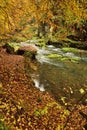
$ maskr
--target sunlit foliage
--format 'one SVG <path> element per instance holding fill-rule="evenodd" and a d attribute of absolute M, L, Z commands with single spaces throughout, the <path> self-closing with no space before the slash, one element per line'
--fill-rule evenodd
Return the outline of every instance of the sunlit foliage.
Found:
<path fill-rule="evenodd" d="M 31 28 L 36 29 L 33 33 L 39 34 L 37 35 L 39 36 L 41 32 L 43 36 L 44 35 L 47 35 L 47 33 L 51 33 L 53 35 L 55 34 L 56 37 L 61 37 L 62 34 L 62 37 L 66 37 L 68 35 L 77 33 L 76 32 L 78 27 L 80 30 L 80 32 L 85 31 L 82 26 L 84 25 L 87 26 L 86 24 L 87 16 L 87 1 L 85 0 L 63 0 L 59 1 L 53 0 L 17 0 L 19 1 L 13 0 L 2 0 L 4 1 L 0 1 L 0 34 L 5 34 L 10 32 L 11 33 L 17 31 L 17 32 L 25 29 L 27 25 L 29 31 L 30 29 Z"/>

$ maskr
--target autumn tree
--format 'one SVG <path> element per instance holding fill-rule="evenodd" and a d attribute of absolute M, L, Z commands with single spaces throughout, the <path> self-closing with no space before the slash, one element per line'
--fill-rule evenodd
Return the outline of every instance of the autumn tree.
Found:
<path fill-rule="evenodd" d="M 68 35 L 78 35 L 78 31 L 82 37 L 87 34 L 87 1 L 85 0 L 60 0 L 37 0 L 17 0 L 19 1 L 13 0 L 2 0 L 4 1 L 0 1 L 0 34 L 5 34 L 10 32 L 11 33 L 18 32 L 22 31 L 24 33 L 22 30 L 26 30 L 26 32 L 29 32 L 30 30 L 30 33 L 38 36 L 47 36 L 49 37 L 50 32 L 51 34 L 51 35 L 55 37 L 57 39 L 61 39 L 67 36 Z M 27 27 L 27 31 L 26 29 Z"/>
<path fill-rule="evenodd" d="M 27 5 L 27 1 L 25 0 L 26 1 L 21 0 L 15 1 L 17 0 L 2 0 L 4 1 L 0 1 L 0 26 L 1 24 L 0 28 L 1 26 L 0 30 L 0 34 L 4 34 L 3 35 L 10 32 L 11 33 L 15 31 L 20 30 L 22 28 L 23 28 L 25 21 L 27 21 L 26 17 L 28 13 L 27 9 L 28 9 Z"/>

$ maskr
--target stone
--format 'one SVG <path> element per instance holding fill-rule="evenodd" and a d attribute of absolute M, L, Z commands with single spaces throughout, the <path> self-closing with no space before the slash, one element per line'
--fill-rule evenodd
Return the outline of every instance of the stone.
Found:
<path fill-rule="evenodd" d="M 19 55 L 23 55 L 28 56 L 32 59 L 35 59 L 35 57 L 37 53 L 37 49 L 31 45 L 28 46 L 20 47 L 17 51 L 18 56 Z"/>
<path fill-rule="evenodd" d="M 17 44 L 13 43 L 7 43 L 2 47 L 5 48 L 6 48 L 6 52 L 10 54 L 22 55 L 27 56 L 32 59 L 35 59 L 36 53 L 37 55 L 37 51 L 36 47 L 35 47 L 32 45 L 26 44 L 28 45 L 25 44 L 21 45 L 23 44 L 19 44 L 15 43 Z"/>

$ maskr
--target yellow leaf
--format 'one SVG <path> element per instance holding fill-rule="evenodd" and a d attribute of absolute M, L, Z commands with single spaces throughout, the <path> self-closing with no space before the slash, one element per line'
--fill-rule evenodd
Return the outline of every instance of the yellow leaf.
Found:
<path fill-rule="evenodd" d="M 81 88 L 80 90 L 79 90 L 82 95 L 85 91 L 85 90 Z"/>
<path fill-rule="evenodd" d="M 56 129 L 56 130 L 60 130 L 61 128 L 59 124 L 57 128 Z"/>
<path fill-rule="evenodd" d="M 0 89 L 3 87 L 2 82 L 0 82 Z"/>

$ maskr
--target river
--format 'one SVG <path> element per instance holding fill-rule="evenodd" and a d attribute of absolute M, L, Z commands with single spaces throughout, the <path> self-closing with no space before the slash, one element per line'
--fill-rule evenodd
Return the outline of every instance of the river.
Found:
<path fill-rule="evenodd" d="M 26 44 L 26 46 L 30 44 L 37 48 L 38 53 L 36 57 L 37 60 L 39 64 L 38 65 L 38 69 L 32 74 L 31 75 L 32 79 L 34 82 L 36 87 L 40 89 L 40 91 L 46 91 L 50 93 L 56 100 L 57 101 L 63 105 L 68 106 L 73 106 L 73 104 L 76 104 L 81 103 L 85 105 L 87 105 L 87 52 L 85 51 L 73 52 L 71 51 L 64 51 L 60 48 L 56 47 L 52 45 L 48 45 L 44 48 L 39 47 L 35 46 L 35 44 L 37 41 L 30 40 L 23 43 L 21 43 L 24 47 Z M 54 55 L 56 57 L 51 57 Z M 63 58 L 58 58 L 61 57 Z M 69 60 L 66 60 L 67 59 Z"/>
<path fill-rule="evenodd" d="M 32 74 L 32 78 L 36 84 L 34 85 L 42 91 L 46 91 L 50 93 L 55 99 L 63 105 L 65 105 L 65 106 L 79 103 L 83 103 L 83 104 L 87 105 L 87 93 L 86 95 L 87 89 L 87 53 L 83 53 L 80 55 L 79 53 L 69 52 L 63 52 L 62 49 L 56 47 L 52 45 L 49 45 L 45 48 L 43 48 L 37 47 L 38 53 L 36 57 L 39 63 L 38 70 L 34 73 Z M 66 61 L 62 61 L 57 58 L 50 58 L 46 56 L 50 54 L 59 54 L 63 56 L 64 57 L 73 58 L 71 57 L 78 58 L 79 60 L 79 61 L 75 63 L 76 62 Z"/>

